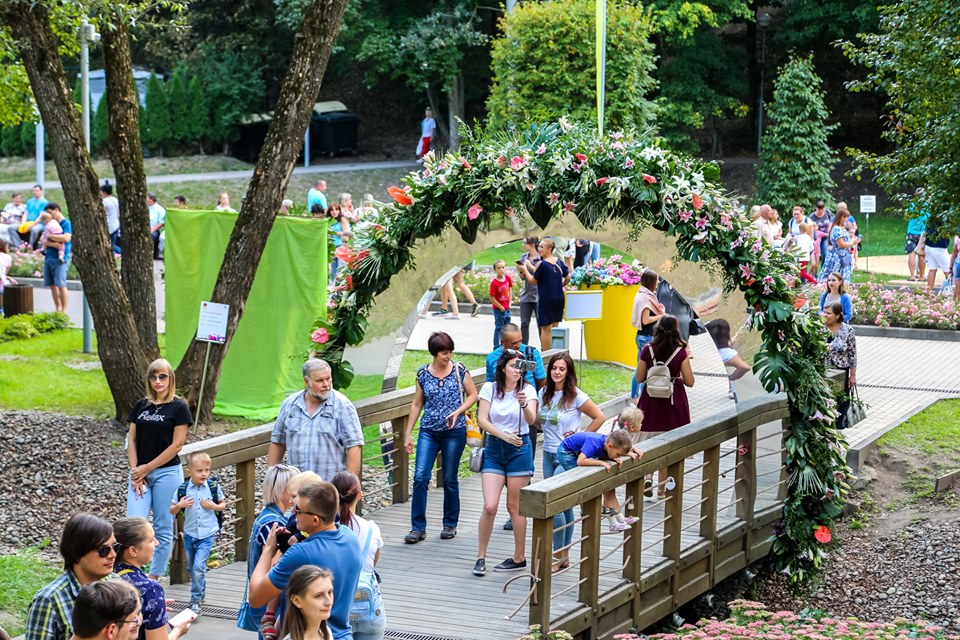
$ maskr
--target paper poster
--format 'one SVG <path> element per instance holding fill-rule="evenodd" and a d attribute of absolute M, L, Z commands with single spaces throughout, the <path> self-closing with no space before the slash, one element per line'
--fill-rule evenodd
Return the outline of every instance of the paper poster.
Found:
<path fill-rule="evenodd" d="M 202 301 L 200 307 L 196 339 L 201 341 L 224 344 L 226 339 L 227 325 L 229 309 L 229 305 L 210 302 L 206 301 Z"/>

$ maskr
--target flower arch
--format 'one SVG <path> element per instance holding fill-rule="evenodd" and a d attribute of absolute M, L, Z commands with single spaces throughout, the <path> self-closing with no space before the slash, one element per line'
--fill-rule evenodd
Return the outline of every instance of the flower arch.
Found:
<path fill-rule="evenodd" d="M 715 164 L 677 154 L 663 147 L 650 133 L 623 131 L 600 136 L 594 130 L 562 119 L 557 123 L 534 125 L 524 131 L 487 134 L 478 129 L 468 132 L 459 152 L 427 156 L 422 169 L 403 178 L 405 186 L 388 189 L 395 203 L 381 205 L 373 216 L 355 226 L 352 247 L 340 251 L 347 264 L 339 270 L 326 316 L 316 319 L 311 346 L 332 365 L 337 386 L 348 386 L 354 375 L 350 364 L 343 360 L 344 347 L 361 343 L 367 326 L 366 316 L 378 294 L 386 290 L 393 276 L 412 265 L 411 247 L 419 240 L 439 235 L 452 225 L 467 243 L 475 242 L 479 229 L 498 217 L 527 215 L 542 228 L 555 216 L 575 215 L 588 230 L 612 221 L 623 225 L 632 240 L 649 225 L 676 239 L 678 258 L 703 264 L 723 280 L 725 293 L 740 289 L 751 309 L 751 326 L 763 336 L 754 368 L 766 390 L 785 389 L 791 406 L 789 432 L 784 439 L 790 475 L 782 525 L 777 528 L 773 551 L 777 567 L 799 583 L 815 574 L 826 554 L 824 532 L 842 512 L 847 467 L 841 450 L 842 438 L 833 425 L 836 412 L 831 388 L 825 378 L 823 328 L 815 313 L 799 297 L 798 265 L 793 258 L 757 241 L 743 212 L 736 210 L 717 184 L 719 169 Z"/>

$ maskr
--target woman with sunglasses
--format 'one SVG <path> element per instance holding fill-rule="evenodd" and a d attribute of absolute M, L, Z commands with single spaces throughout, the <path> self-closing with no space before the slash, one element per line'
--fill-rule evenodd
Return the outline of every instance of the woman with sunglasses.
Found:
<path fill-rule="evenodd" d="M 127 516 L 147 518 L 153 510 L 153 525 L 159 545 L 150 568 L 150 577 L 155 580 L 166 573 L 172 549 L 174 516 L 169 511 L 170 503 L 184 477 L 178 454 L 184 444 L 188 428 L 193 422 L 189 408 L 184 400 L 176 396 L 174 371 L 166 359 L 157 359 L 150 364 L 147 371 L 146 396 L 133 407 L 128 418 L 127 454 L 131 471 L 127 499 Z"/>
<path fill-rule="evenodd" d="M 536 421 L 538 404 L 535 387 L 523 381 L 523 366 L 525 361 L 517 350 L 504 349 L 495 369 L 494 382 L 487 382 L 482 386 L 479 396 L 478 423 L 487 436 L 482 469 L 483 510 L 478 524 L 479 542 L 478 557 L 473 570 L 474 575 L 483 576 L 486 572 L 485 557 L 503 489 L 507 488 L 507 509 L 512 521 L 515 547 L 513 555 L 495 567 L 494 571 L 512 571 L 524 569 L 527 563 L 525 558 L 526 520 L 519 513 L 520 490 L 529 484 L 534 471 L 532 446 L 528 426 Z"/>
<path fill-rule="evenodd" d="M 288 516 L 296 497 L 288 492 L 288 484 L 293 477 L 300 473 L 297 468 L 286 464 L 278 464 L 267 469 L 260 489 L 265 505 L 254 521 L 248 545 L 247 564 L 247 580 L 244 597 L 238 615 L 237 626 L 242 629 L 257 632 L 261 640 L 267 637 L 276 638 L 275 617 L 277 603 L 272 601 L 263 607 L 252 607 L 248 602 L 249 579 L 258 562 L 268 535 L 273 526 L 286 527 Z"/>
<path fill-rule="evenodd" d="M 189 622 L 171 628 L 168 624 L 165 593 L 163 586 L 157 581 L 149 578 L 143 571 L 142 567 L 150 563 L 154 559 L 158 544 L 153 527 L 142 517 L 128 517 L 116 521 L 113 525 L 114 535 L 116 539 L 115 549 L 117 555 L 114 571 L 120 578 L 133 586 L 140 593 L 141 603 L 142 621 L 139 629 L 138 640 L 175 640 L 185 633 L 189 627 Z"/>

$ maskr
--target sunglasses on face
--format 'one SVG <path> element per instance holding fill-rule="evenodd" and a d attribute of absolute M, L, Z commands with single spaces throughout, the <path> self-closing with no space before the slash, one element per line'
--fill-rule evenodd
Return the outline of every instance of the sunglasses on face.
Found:
<path fill-rule="evenodd" d="M 99 558 L 105 559 L 113 552 L 118 555 L 123 545 L 120 543 L 113 543 L 115 544 L 101 546 L 96 549 L 96 552 Z"/>
<path fill-rule="evenodd" d="M 298 505 L 293 505 L 293 513 L 296 515 L 302 514 L 315 516 L 317 517 L 321 517 L 320 515 L 312 512 L 307 511 L 300 509 Z"/>
<path fill-rule="evenodd" d="M 148 374 L 148 380 L 152 382 L 153 381 L 164 381 L 168 379 L 169 375 L 165 373 L 159 374 Z"/>

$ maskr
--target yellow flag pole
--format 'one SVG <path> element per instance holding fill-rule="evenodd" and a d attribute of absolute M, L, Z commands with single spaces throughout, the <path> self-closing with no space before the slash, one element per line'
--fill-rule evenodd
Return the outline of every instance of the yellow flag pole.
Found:
<path fill-rule="evenodd" d="M 605 75 L 605 68 L 606 58 L 605 54 L 606 46 L 606 0 L 596 0 L 596 88 L 597 104 L 598 132 L 601 137 L 604 132 Z"/>

